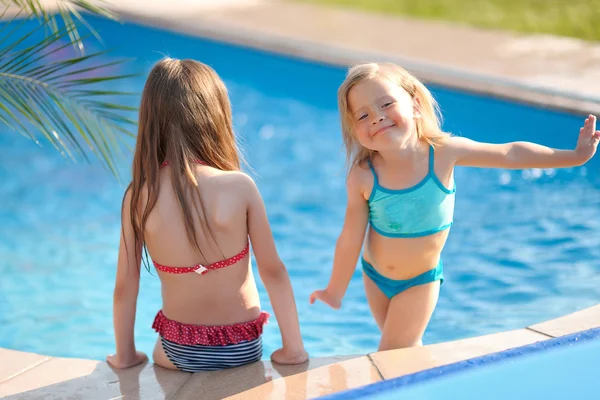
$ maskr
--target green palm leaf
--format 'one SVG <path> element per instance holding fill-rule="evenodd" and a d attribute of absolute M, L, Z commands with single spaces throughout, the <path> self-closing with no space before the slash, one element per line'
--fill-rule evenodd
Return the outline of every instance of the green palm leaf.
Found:
<path fill-rule="evenodd" d="M 101 0 L 97 0 L 93 3 L 87 0 L 56 0 L 55 7 L 63 22 L 64 26 L 76 26 L 75 19 L 82 24 L 100 41 L 101 39 L 97 33 L 85 20 L 78 10 L 81 10 L 115 20 L 119 18 L 107 8 L 102 5 L 107 3 Z M 41 3 L 40 0 L 0 0 L 7 8 L 11 6 L 21 10 L 25 15 L 36 17 L 53 33 L 57 33 L 60 30 L 58 21 L 53 12 L 49 12 Z M 71 44 L 82 53 L 84 53 L 84 44 L 80 36 L 78 29 L 73 29 L 69 34 Z"/>
<path fill-rule="evenodd" d="M 0 27 L 0 122 L 38 143 L 37 138 L 40 134 L 63 155 L 76 161 L 79 156 L 89 161 L 90 153 L 96 155 L 115 176 L 119 176 L 115 164 L 126 138 L 135 136 L 130 130 L 137 123 L 129 117 L 137 109 L 127 105 L 126 97 L 134 94 L 106 88 L 107 84 L 134 76 L 110 73 L 126 60 L 103 61 L 106 51 L 87 54 L 78 51 L 74 56 L 56 59 L 60 52 L 67 50 L 75 43 L 77 51 L 83 48 L 76 43 L 83 43 L 84 38 L 78 35 L 74 20 L 63 18 L 64 26 L 58 27 L 55 20 L 44 12 L 37 0 L 15 0 L 11 2 L 23 7 L 33 15 L 39 16 L 40 26 L 23 33 L 22 20 L 14 18 Z M 73 0 L 68 3 L 95 12 L 95 8 L 83 7 L 89 2 Z M 80 20 L 80 15 L 73 8 L 74 15 Z"/>

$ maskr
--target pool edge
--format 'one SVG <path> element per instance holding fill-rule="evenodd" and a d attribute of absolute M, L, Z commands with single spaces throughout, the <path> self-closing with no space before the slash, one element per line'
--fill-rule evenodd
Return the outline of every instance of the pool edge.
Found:
<path fill-rule="evenodd" d="M 266 395 L 281 392 L 296 396 L 299 391 L 308 399 L 343 392 L 348 389 L 364 387 L 372 383 L 389 381 L 409 374 L 392 377 L 386 375 L 383 365 L 374 356 L 381 353 L 351 356 L 335 356 L 319 359 L 312 358 L 310 364 L 293 367 L 282 367 L 263 361 L 242 369 L 211 373 L 191 374 L 165 370 L 150 363 L 124 371 L 114 371 L 103 362 L 93 360 L 58 358 L 0 348 L 0 356 L 5 366 L 11 365 L 18 370 L 11 371 L 4 367 L 0 371 L 0 397 L 20 394 L 20 398 L 39 398 L 40 393 L 57 392 L 88 399 L 105 398 L 107 393 L 131 394 L 142 390 L 147 393 L 148 388 L 156 387 L 156 398 L 184 399 L 189 398 L 189 393 L 197 392 L 197 387 L 210 384 L 231 390 L 233 376 L 243 390 L 231 396 L 242 398 L 262 398 Z M 383 353 L 420 353 L 421 357 L 409 357 L 428 366 L 426 356 L 437 362 L 442 361 L 441 368 L 454 362 L 443 363 L 444 354 L 460 352 L 465 356 L 456 363 L 475 358 L 471 354 L 483 357 L 499 352 L 494 350 L 481 354 L 487 349 L 503 346 L 506 351 L 535 343 L 546 342 L 572 334 L 583 334 L 587 331 L 600 328 L 600 304 L 551 320 L 522 329 L 415 348 L 395 350 Z M 424 367 L 417 374 L 432 368 Z M 497 342 L 506 339 L 505 343 Z"/>
<path fill-rule="evenodd" d="M 507 360 L 526 356 L 548 350 L 549 349 L 583 343 L 593 340 L 600 340 L 600 327 L 573 333 L 564 336 L 554 337 L 548 339 L 498 352 L 488 354 L 437 367 L 432 368 L 386 380 L 382 382 L 372 384 L 353 390 L 349 390 L 326 396 L 320 397 L 324 400 L 349 399 L 353 398 L 357 395 L 362 396 L 378 394 L 399 388 L 427 382 L 442 377 L 453 375 L 472 368 L 476 368 L 485 365 L 496 364 Z"/>

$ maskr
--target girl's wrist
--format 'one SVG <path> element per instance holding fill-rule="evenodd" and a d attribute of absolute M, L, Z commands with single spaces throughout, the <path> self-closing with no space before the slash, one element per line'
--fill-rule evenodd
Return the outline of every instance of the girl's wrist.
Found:
<path fill-rule="evenodd" d="M 285 352 L 290 355 L 298 355 L 303 354 L 305 353 L 305 349 L 301 340 L 299 344 L 289 345 L 284 345 L 282 346 Z"/>
<path fill-rule="evenodd" d="M 131 348 L 125 349 L 117 349 L 116 354 L 117 359 L 124 363 L 131 362 L 135 360 L 137 356 L 137 352 L 135 347 Z"/>
<path fill-rule="evenodd" d="M 328 294 L 334 298 L 341 301 L 342 297 L 343 299 L 344 293 L 345 291 L 341 288 L 331 287 L 333 286 L 329 286 L 325 289 Z"/>
<path fill-rule="evenodd" d="M 588 155 L 584 150 L 580 148 L 576 148 L 575 150 L 571 150 L 569 154 L 569 159 L 572 160 L 571 163 L 574 166 L 579 166 L 585 164 L 589 159 Z"/>

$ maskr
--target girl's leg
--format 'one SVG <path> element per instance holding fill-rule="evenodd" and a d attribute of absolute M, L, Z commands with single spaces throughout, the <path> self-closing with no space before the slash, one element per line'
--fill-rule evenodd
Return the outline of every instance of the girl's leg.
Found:
<path fill-rule="evenodd" d="M 389 299 L 366 274 L 363 273 L 363 279 L 367 298 L 371 311 L 380 330 L 383 331 L 384 325 L 388 311 L 388 307 L 390 303 Z"/>
<path fill-rule="evenodd" d="M 440 288 L 440 281 L 438 280 L 427 284 L 414 286 L 398 294 L 391 299 L 385 320 L 379 351 L 409 347 L 422 345 L 422 337 L 433 313 L 438 300 Z"/>
<path fill-rule="evenodd" d="M 155 364 L 160 366 L 164 368 L 177 370 L 177 367 L 169 360 L 164 351 L 160 337 L 158 337 L 153 353 L 153 360 Z"/>

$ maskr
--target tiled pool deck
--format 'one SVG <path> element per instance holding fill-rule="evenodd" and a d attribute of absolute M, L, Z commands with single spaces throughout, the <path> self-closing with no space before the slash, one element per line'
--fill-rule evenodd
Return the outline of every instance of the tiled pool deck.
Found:
<path fill-rule="evenodd" d="M 600 113 L 600 45 L 570 39 L 541 36 L 518 36 L 502 32 L 491 32 L 439 23 L 410 21 L 394 17 L 328 9 L 298 3 L 268 0 L 173 0 L 169 2 L 122 0 L 116 8 L 125 18 L 134 21 L 339 65 L 368 60 L 388 60 L 397 61 L 427 81 L 562 109 Z M 0 398 L 28 399 L 246 399 L 306 399 L 341 391 L 451 363 L 593 328 L 600 328 L 600 304 L 564 317 L 518 330 L 422 347 L 360 355 L 313 359 L 301 366 L 278 366 L 266 361 L 231 370 L 193 374 L 170 371 L 148 364 L 124 371 L 115 371 L 102 362 L 89 360 L 57 358 L 0 348 Z"/>
<path fill-rule="evenodd" d="M 122 371 L 113 370 L 103 362 L 78 359 L 56 358 L 10 350 L 0 349 L 0 398 L 39 399 L 144 399 L 202 400 L 223 399 L 257 400 L 272 399 L 307 399 L 362 386 L 385 379 L 390 379 L 424 370 L 585 330 L 600 327 L 600 304 L 569 315 L 523 329 L 421 347 L 381 352 L 366 355 L 346 356 L 312 359 L 301 366 L 278 366 L 266 361 L 230 370 L 192 374 L 166 370 L 150 364 Z"/>

